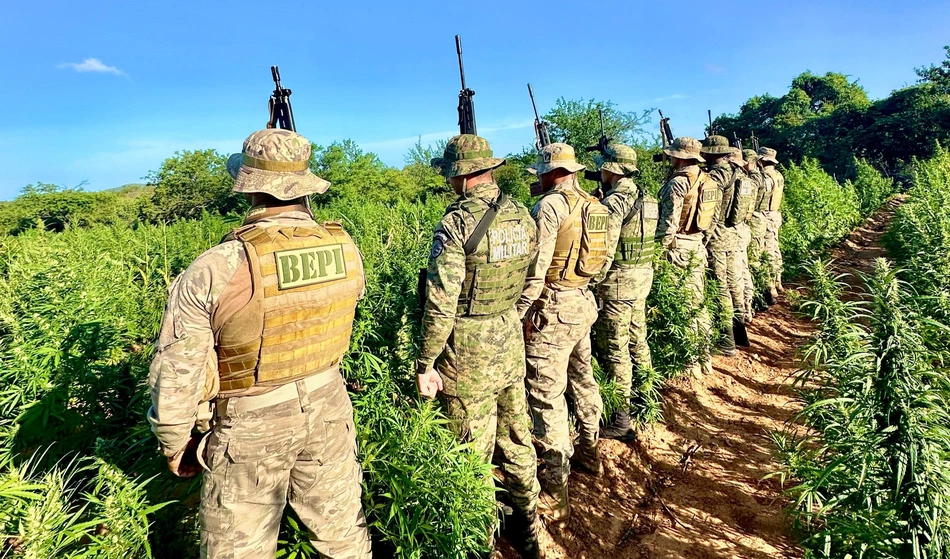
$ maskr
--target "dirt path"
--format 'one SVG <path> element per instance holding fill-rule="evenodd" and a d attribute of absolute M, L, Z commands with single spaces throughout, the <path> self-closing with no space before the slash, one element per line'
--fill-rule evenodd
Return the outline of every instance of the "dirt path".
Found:
<path fill-rule="evenodd" d="M 602 441 L 606 472 L 600 480 L 581 473 L 572 474 L 570 488 L 573 511 L 565 525 L 548 525 L 541 538 L 549 559 L 764 559 L 801 557 L 801 553 L 782 513 L 787 504 L 777 478 L 763 479 L 780 468 L 769 433 L 783 429 L 799 410 L 788 378 L 797 369 L 797 349 L 808 339 L 812 326 L 792 313 L 783 301 L 755 318 L 748 329 L 753 346 L 734 357 L 713 357 L 714 373 L 702 378 L 678 378 L 665 390 L 664 423 L 647 429 L 634 443 Z M 893 202 L 853 233 L 834 253 L 839 270 L 869 271 L 874 258 L 885 255 L 879 241 L 900 200 Z"/>

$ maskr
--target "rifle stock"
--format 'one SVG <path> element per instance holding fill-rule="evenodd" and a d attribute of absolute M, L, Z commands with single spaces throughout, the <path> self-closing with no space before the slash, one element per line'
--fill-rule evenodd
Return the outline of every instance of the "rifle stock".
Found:
<path fill-rule="evenodd" d="M 468 134 L 477 135 L 473 99 L 475 92 L 466 86 L 462 54 L 462 49 L 460 35 L 456 35 L 455 38 L 459 67 L 461 86 L 458 109 L 460 134 Z"/>

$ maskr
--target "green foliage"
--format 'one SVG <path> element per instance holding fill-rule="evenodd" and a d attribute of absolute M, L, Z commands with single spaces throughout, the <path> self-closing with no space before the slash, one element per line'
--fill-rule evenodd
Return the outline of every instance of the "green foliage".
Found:
<path fill-rule="evenodd" d="M 61 231 L 73 227 L 83 227 L 98 224 L 108 225 L 133 222 L 138 215 L 142 202 L 139 190 L 93 192 L 86 192 L 79 188 L 66 188 L 51 184 L 39 183 L 26 186 L 18 197 L 11 202 L 0 203 L 0 233 L 14 235 L 30 229 L 37 228 L 53 231 Z"/>
<path fill-rule="evenodd" d="M 884 177 L 880 172 L 865 160 L 855 159 L 854 163 L 855 175 L 854 179 L 847 182 L 845 188 L 853 188 L 858 198 L 861 216 L 869 216 L 883 205 L 887 198 L 895 192 L 894 179 Z"/>
<path fill-rule="evenodd" d="M 931 84 L 944 93 L 950 93 L 950 46 L 943 46 L 947 57 L 938 65 L 931 65 L 926 67 L 914 69 L 920 79 L 919 82 Z"/>
<path fill-rule="evenodd" d="M 890 252 L 907 272 L 904 277 L 919 293 L 929 295 L 919 300 L 926 313 L 950 323 L 950 151 L 941 147 L 936 156 L 929 160 L 914 162 L 913 187 L 906 202 L 896 210 L 895 217 L 884 240 Z"/>
<path fill-rule="evenodd" d="M 145 217 L 154 222 L 168 222 L 180 219 L 192 219 L 201 216 L 203 212 L 226 213 L 240 210 L 246 206 L 243 196 L 232 192 L 232 180 L 226 169 L 227 156 L 219 154 L 214 150 L 184 150 L 163 161 L 158 171 L 150 172 L 146 179 L 149 185 L 154 188 L 151 205 L 144 210 Z"/>
<path fill-rule="evenodd" d="M 946 367 L 946 347 L 939 353 L 929 349 L 924 336 L 934 327 L 947 329 L 914 313 L 915 299 L 885 260 L 877 261 L 874 276 L 865 279 L 871 303 L 845 304 L 840 301 L 844 288 L 839 278 L 830 277 L 825 262 L 812 263 L 813 285 L 811 299 L 805 306 L 819 322 L 817 339 L 809 346 L 805 370 L 799 375 L 805 406 L 798 420 L 808 429 L 802 436 L 776 435 L 787 469 L 782 475 L 790 475 L 798 483 L 788 491 L 794 497 L 793 518 L 804 534 L 809 557 L 846 558 L 943 558 L 950 552 L 950 503 L 945 499 L 950 492 L 950 413 L 950 387 Z"/>
<path fill-rule="evenodd" d="M 854 186 L 848 183 L 841 185 L 825 172 L 815 159 L 806 158 L 800 166 L 793 164 L 785 171 L 786 185 L 782 210 L 784 223 L 780 231 L 780 244 L 786 273 L 792 275 L 796 273 L 800 264 L 845 237 L 860 221 L 860 204 Z"/>

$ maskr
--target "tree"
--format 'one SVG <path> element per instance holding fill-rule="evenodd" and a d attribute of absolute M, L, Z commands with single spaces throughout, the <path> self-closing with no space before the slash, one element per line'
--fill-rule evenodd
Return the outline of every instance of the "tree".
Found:
<path fill-rule="evenodd" d="M 574 148 L 579 162 L 593 168 L 593 153 L 584 151 L 586 147 L 597 145 L 601 132 L 599 113 L 602 109 L 604 116 L 604 128 L 607 136 L 616 142 L 634 146 L 644 146 L 648 134 L 643 126 L 651 121 L 650 116 L 654 109 L 646 109 L 639 115 L 633 112 L 621 112 L 611 101 L 579 100 L 567 100 L 562 97 L 557 100 L 556 106 L 543 117 L 551 124 L 550 134 L 552 141 L 568 143 Z"/>
<path fill-rule="evenodd" d="M 146 180 L 149 186 L 154 188 L 151 206 L 144 209 L 147 218 L 153 221 L 168 221 L 198 217 L 204 212 L 226 213 L 242 210 L 246 205 L 243 196 L 232 192 L 232 180 L 226 169 L 227 157 L 211 149 L 199 150 L 178 152 L 172 157 L 165 159 L 158 171 L 152 171 L 147 175 Z"/>
<path fill-rule="evenodd" d="M 947 57 L 938 65 L 932 65 L 925 67 L 914 69 L 920 79 L 919 82 L 931 84 L 937 88 L 940 93 L 950 93 L 950 46 L 943 46 Z"/>

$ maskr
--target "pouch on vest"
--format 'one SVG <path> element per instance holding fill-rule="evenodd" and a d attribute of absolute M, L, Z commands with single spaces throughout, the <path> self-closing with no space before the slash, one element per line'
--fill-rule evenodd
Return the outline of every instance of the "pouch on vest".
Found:
<path fill-rule="evenodd" d="M 607 236 L 609 216 L 609 210 L 599 202 L 590 199 L 586 201 L 581 214 L 582 227 L 576 273 L 582 277 L 593 277 L 601 272 L 607 260 Z"/>
<path fill-rule="evenodd" d="M 713 224 L 716 211 L 722 198 L 722 193 L 717 185 L 710 179 L 709 175 L 702 172 L 697 180 L 697 197 L 694 226 L 696 230 L 703 232 L 708 231 Z"/>
<path fill-rule="evenodd" d="M 769 204 L 769 211 L 777 212 L 780 211 L 784 190 L 784 181 L 772 179 L 773 181 L 773 187 Z"/>
<path fill-rule="evenodd" d="M 726 225 L 730 228 L 745 222 L 755 201 L 757 192 L 755 187 L 750 179 L 743 177 L 739 177 L 736 182 L 734 190 L 734 199 L 729 212 L 726 218 Z"/>

